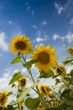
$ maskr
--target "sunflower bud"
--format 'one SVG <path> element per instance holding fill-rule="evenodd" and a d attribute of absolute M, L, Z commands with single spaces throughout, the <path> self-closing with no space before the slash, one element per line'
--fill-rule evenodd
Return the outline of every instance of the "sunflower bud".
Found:
<path fill-rule="evenodd" d="M 18 80 L 18 86 L 21 87 L 25 86 L 26 84 L 26 78 L 27 77 L 23 76 Z"/>
<path fill-rule="evenodd" d="M 55 72 L 56 74 L 65 75 L 66 75 L 66 70 L 64 65 L 63 64 L 59 64 L 57 68 L 56 66 Z"/>
<path fill-rule="evenodd" d="M 69 47 L 71 48 L 68 48 L 68 50 L 69 54 L 73 55 L 73 48 Z"/>

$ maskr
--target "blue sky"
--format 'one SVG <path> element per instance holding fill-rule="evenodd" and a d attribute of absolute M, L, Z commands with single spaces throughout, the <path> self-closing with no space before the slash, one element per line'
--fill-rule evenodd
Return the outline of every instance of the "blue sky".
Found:
<path fill-rule="evenodd" d="M 55 49 L 56 47 L 56 53 L 58 57 L 58 61 L 61 62 L 66 56 L 66 51 L 67 47 L 72 46 L 73 46 L 73 0 L 0 0 L 0 75 L 1 77 L 5 77 L 13 72 L 12 70 L 18 70 L 21 66 L 17 64 L 15 65 L 11 65 L 10 62 L 15 56 L 9 52 L 8 46 L 11 39 L 13 37 L 17 35 L 23 34 L 30 38 L 33 44 L 34 47 L 34 45 L 37 46 L 38 44 L 40 45 L 44 43 L 45 44 L 51 44 Z"/>

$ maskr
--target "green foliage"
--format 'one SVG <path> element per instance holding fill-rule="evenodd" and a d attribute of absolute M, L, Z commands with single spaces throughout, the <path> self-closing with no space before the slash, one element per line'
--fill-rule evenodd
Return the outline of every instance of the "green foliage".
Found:
<path fill-rule="evenodd" d="M 8 93 L 8 96 L 13 94 L 12 90 L 11 92 Z"/>
<path fill-rule="evenodd" d="M 11 63 L 12 64 L 21 62 L 21 58 L 23 57 L 20 56 L 18 56 L 12 60 Z"/>
<path fill-rule="evenodd" d="M 8 105 L 4 110 L 16 110 L 17 108 L 18 107 L 13 107 L 12 105 Z"/>
<path fill-rule="evenodd" d="M 27 98 L 25 102 L 25 104 L 29 109 L 33 109 L 37 108 L 38 104 L 40 103 L 39 98 Z"/>
<path fill-rule="evenodd" d="M 36 60 L 31 60 L 23 64 L 24 67 L 28 66 L 26 67 L 31 68 L 33 66 L 31 65 L 37 62 Z"/>
<path fill-rule="evenodd" d="M 56 85 L 60 83 L 61 82 L 60 79 L 56 79 L 55 82 L 56 80 Z"/>
<path fill-rule="evenodd" d="M 46 78 L 53 77 L 54 76 L 54 72 L 51 70 L 46 73 L 43 71 L 40 72 L 40 74 L 39 78 Z"/>
<path fill-rule="evenodd" d="M 22 75 L 20 72 L 16 72 L 18 73 L 15 73 L 9 83 L 9 85 L 13 83 L 19 79 Z"/>
<path fill-rule="evenodd" d="M 65 64 L 65 65 L 72 62 L 73 60 L 73 59 L 69 59 L 62 62 Z"/>

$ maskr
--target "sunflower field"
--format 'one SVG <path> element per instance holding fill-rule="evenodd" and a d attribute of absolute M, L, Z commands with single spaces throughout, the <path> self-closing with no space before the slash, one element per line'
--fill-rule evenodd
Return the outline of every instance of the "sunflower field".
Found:
<path fill-rule="evenodd" d="M 28 73 L 26 76 L 25 72 L 23 75 L 21 71 L 16 72 L 11 79 L 9 83 L 9 87 L 10 85 L 12 89 L 15 90 L 15 94 L 12 90 L 10 91 L 4 90 L 1 92 L 0 93 L 0 110 L 73 110 L 73 70 L 71 70 L 68 74 L 67 71 L 67 67 L 73 65 L 73 47 L 67 48 L 68 56 L 62 63 L 58 64 L 58 59 L 56 55 L 55 50 L 51 45 L 44 45 L 44 44 L 40 46 L 39 45 L 35 48 L 33 47 L 31 42 L 30 39 L 23 35 L 19 35 L 21 36 L 16 36 L 12 38 L 9 47 L 12 54 L 15 54 L 15 58 L 11 61 L 11 64 L 14 64 L 19 63 L 22 67 L 26 69 Z M 8 101 L 9 97 L 13 96 L 14 94 L 16 98 L 12 98 L 11 101 Z M 34 72 L 30 69 L 34 66 L 36 69 Z M 51 84 L 51 87 L 47 82 L 48 80 Z M 44 82 L 44 81 L 46 81 L 46 85 Z M 43 82 L 42 81 L 43 78 Z"/>

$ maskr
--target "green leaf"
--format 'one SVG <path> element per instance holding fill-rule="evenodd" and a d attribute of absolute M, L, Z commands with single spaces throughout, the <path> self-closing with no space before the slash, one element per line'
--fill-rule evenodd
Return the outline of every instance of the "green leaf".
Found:
<path fill-rule="evenodd" d="M 17 103 L 21 102 L 28 93 L 30 92 L 31 88 L 31 87 L 27 88 L 24 88 L 17 100 Z"/>
<path fill-rule="evenodd" d="M 12 87 L 12 88 L 16 86 L 13 82 Z"/>
<path fill-rule="evenodd" d="M 20 72 L 16 72 L 18 73 L 15 73 L 9 83 L 9 85 L 13 83 L 19 79 L 22 75 Z"/>
<path fill-rule="evenodd" d="M 70 60 L 66 60 L 63 62 L 65 65 L 72 62 L 73 60 L 73 59 L 68 59 Z"/>
<path fill-rule="evenodd" d="M 70 79 L 70 83 L 73 84 L 73 70 L 71 70 L 70 74 L 71 78 Z"/>
<path fill-rule="evenodd" d="M 13 94 L 12 90 L 11 92 L 8 93 L 8 96 Z"/>
<path fill-rule="evenodd" d="M 65 99 L 65 103 L 69 106 L 72 106 L 73 108 L 73 101 L 68 99 L 69 98 Z"/>
<path fill-rule="evenodd" d="M 41 70 L 39 78 L 48 78 L 54 76 L 54 73 L 51 69 L 50 71 L 46 73 L 42 71 Z"/>
<path fill-rule="evenodd" d="M 12 64 L 16 63 L 21 62 L 21 56 L 18 56 L 12 60 L 11 63 Z"/>
<path fill-rule="evenodd" d="M 12 105 L 8 105 L 7 107 L 8 108 L 4 110 L 15 110 L 17 109 L 12 106 Z"/>
<path fill-rule="evenodd" d="M 27 98 L 25 102 L 26 107 L 30 109 L 34 109 L 37 108 L 38 104 L 40 103 L 39 98 Z"/>
<path fill-rule="evenodd" d="M 72 69 L 70 73 L 71 77 L 73 77 L 73 71 Z"/>
<path fill-rule="evenodd" d="M 56 85 L 60 83 L 61 82 L 60 79 L 56 79 Z"/>
<path fill-rule="evenodd" d="M 29 68 L 33 66 L 31 65 L 37 62 L 36 60 L 29 60 L 31 61 L 25 62 L 27 63 L 22 65 L 25 67 L 27 66 Z"/>
<path fill-rule="evenodd" d="M 64 90 L 61 94 L 61 98 L 64 97 L 68 97 L 70 91 L 71 90 L 68 89 Z"/>

